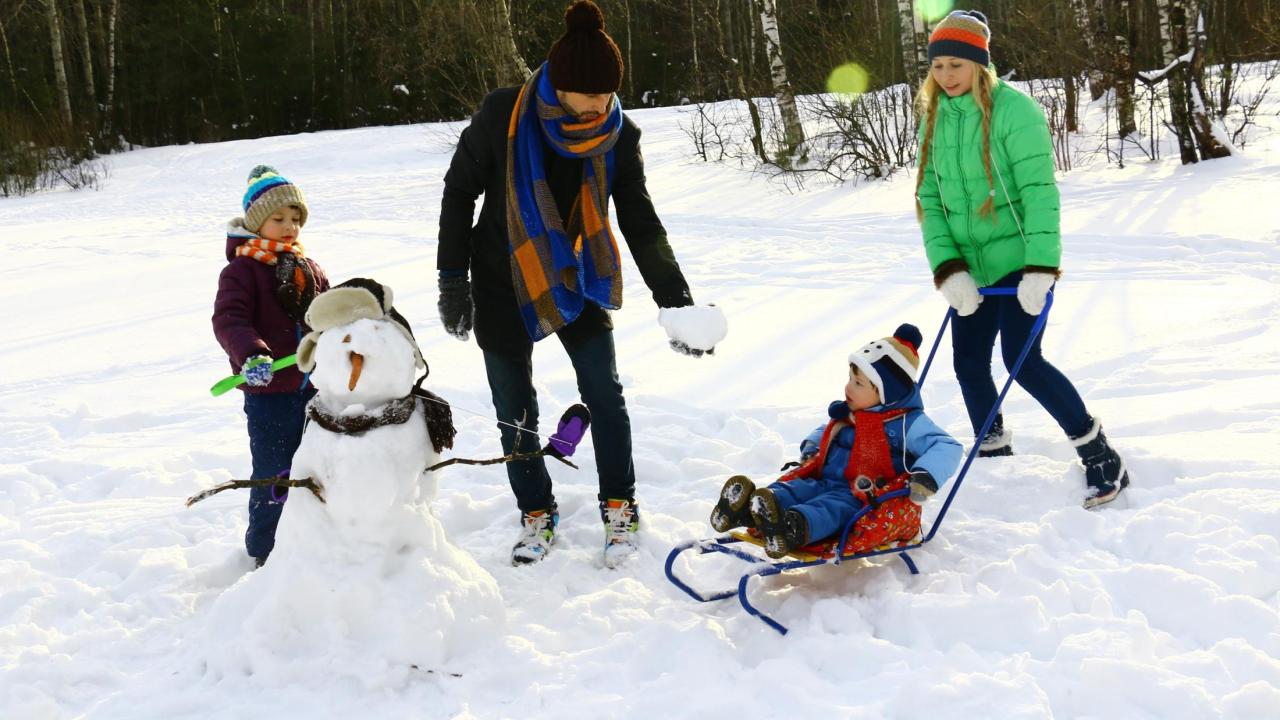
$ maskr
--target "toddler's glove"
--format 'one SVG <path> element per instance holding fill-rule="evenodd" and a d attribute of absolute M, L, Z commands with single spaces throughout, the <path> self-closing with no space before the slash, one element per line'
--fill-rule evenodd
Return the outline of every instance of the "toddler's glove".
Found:
<path fill-rule="evenodd" d="M 1022 309 L 1027 313 L 1034 316 L 1041 313 L 1046 303 L 1046 296 L 1056 279 L 1054 273 L 1042 271 L 1025 271 L 1017 287 L 1017 296 Z"/>
<path fill-rule="evenodd" d="M 917 505 L 921 505 L 937 492 L 938 488 L 937 484 L 933 477 L 926 471 L 915 471 L 910 474 L 909 486 L 910 490 L 910 500 Z"/>
<path fill-rule="evenodd" d="M 977 309 L 982 300 L 975 282 L 968 271 L 959 271 L 947 277 L 938 288 L 950 306 L 954 308 L 959 316 L 964 316 L 972 315 Z"/>
<path fill-rule="evenodd" d="M 248 358 L 243 365 L 241 374 L 245 379 L 247 385 L 254 387 L 266 387 L 273 379 L 272 358 L 266 355 L 256 355 Z"/>
<path fill-rule="evenodd" d="M 439 279 L 439 288 L 438 311 L 445 330 L 451 335 L 463 341 L 467 340 L 473 325 L 473 305 L 469 280 L 465 275 L 457 276 L 446 276 L 442 273 Z"/>

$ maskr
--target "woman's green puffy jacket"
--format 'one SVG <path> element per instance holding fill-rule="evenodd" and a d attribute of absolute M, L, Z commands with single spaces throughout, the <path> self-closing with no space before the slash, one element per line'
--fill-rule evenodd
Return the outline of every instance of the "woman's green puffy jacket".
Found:
<path fill-rule="evenodd" d="M 1029 267 L 1058 269 L 1062 250 L 1059 231 L 1060 198 L 1055 178 L 1053 148 L 1044 114 L 1035 100 L 1001 81 L 993 88 L 991 130 L 992 181 L 994 185 L 994 215 L 979 216 L 978 211 L 992 191 L 983 167 L 982 114 L 971 92 L 955 98 L 944 96 L 939 99 L 933 135 L 926 162 L 918 171 L 925 175 L 917 193 L 924 212 L 923 233 L 927 258 L 934 273 L 947 261 L 964 260 L 978 287 L 990 286 L 1009 273 Z"/>

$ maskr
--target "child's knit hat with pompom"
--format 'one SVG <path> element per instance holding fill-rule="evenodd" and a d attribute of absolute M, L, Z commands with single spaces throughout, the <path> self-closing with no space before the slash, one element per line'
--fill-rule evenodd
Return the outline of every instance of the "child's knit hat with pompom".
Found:
<path fill-rule="evenodd" d="M 923 340 L 922 334 L 916 326 L 902 323 L 891 336 L 870 342 L 849 356 L 849 363 L 860 370 L 878 390 L 883 404 L 890 405 L 906 399 L 915 391 L 915 381 L 919 364 L 919 349 Z"/>
<path fill-rule="evenodd" d="M 273 167 L 266 165 L 258 165 L 250 173 L 248 180 L 248 187 L 243 197 L 244 225 L 247 230 L 256 233 L 269 216 L 281 207 L 296 206 L 300 212 L 300 224 L 305 225 L 309 213 L 302 190 L 277 172 Z"/>

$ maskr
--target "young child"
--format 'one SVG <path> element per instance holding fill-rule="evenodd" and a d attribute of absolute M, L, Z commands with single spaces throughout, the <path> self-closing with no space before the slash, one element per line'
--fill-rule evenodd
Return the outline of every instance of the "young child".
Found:
<path fill-rule="evenodd" d="M 998 79 L 990 65 L 990 30 L 981 12 L 956 10 L 936 25 L 927 44 L 931 70 L 921 85 L 918 100 L 921 139 L 916 204 L 934 284 L 957 312 L 952 326 L 953 364 L 974 432 L 978 434 L 998 397 L 990 366 L 997 334 L 1006 366 L 1014 365 L 1061 271 L 1060 198 L 1054 172 L 1054 152 L 1046 119 L 1037 101 Z M 1084 467 L 1087 489 L 1084 505 L 1091 508 L 1113 501 L 1130 482 L 1126 466 L 1071 381 L 1041 355 L 1042 332 L 1035 340 L 1015 380 L 1055 419 L 1078 453 Z M 999 414 L 987 434 L 979 439 L 981 456 L 1011 455 L 1011 434 Z M 980 296 L 981 287 L 1016 288 L 1016 296 Z"/>
<path fill-rule="evenodd" d="M 228 222 L 226 249 L 227 264 L 220 274 L 212 319 L 215 336 L 227 355 L 234 371 L 246 375 L 244 409 L 247 418 L 253 479 L 273 477 L 287 470 L 301 439 L 305 407 L 315 392 L 295 366 L 272 373 L 270 361 L 295 353 L 300 339 L 309 331 L 304 325 L 304 315 L 315 295 L 328 289 L 328 281 L 318 264 L 306 257 L 298 238 L 309 213 L 301 190 L 268 166 L 260 165 L 251 171 L 242 204 L 244 216 Z M 283 501 L 270 486 L 252 488 L 249 504 L 249 520 L 245 538 L 247 552 L 260 567 L 272 550 Z"/>
<path fill-rule="evenodd" d="M 909 485 L 911 499 L 890 499 L 860 519 L 852 533 L 860 550 L 870 549 L 894 540 L 910 540 L 919 533 L 919 506 L 952 476 L 962 456 L 961 445 L 926 416 L 915 383 L 922 335 L 915 326 L 903 323 L 891 337 L 873 341 L 849 356 L 850 372 L 844 399 L 831 404 L 827 412 L 832 419 L 801 442 L 802 464 L 767 487 L 758 490 L 746 476 L 735 476 L 726 481 L 709 521 L 718 532 L 751 525 L 762 534 L 767 555 L 776 559 L 799 547 L 838 535 L 852 518 L 873 497 Z"/>

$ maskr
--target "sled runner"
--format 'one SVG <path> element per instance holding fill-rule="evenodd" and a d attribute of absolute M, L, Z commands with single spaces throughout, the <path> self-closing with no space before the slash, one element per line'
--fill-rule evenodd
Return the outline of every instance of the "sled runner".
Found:
<path fill-rule="evenodd" d="M 744 549 L 744 545 L 763 545 L 758 537 L 746 531 L 734 531 L 718 537 L 692 540 L 678 545 L 671 550 L 665 564 L 665 575 L 675 586 L 700 603 L 722 600 L 736 595 L 745 610 L 782 634 L 789 632 L 786 627 L 754 606 L 748 598 L 748 587 L 752 578 L 776 575 L 786 571 L 830 564 L 836 565 L 853 560 L 897 553 L 912 574 L 918 574 L 918 568 L 907 552 L 921 547 L 935 536 L 979 449 L 980 442 L 974 441 L 942 505 L 927 534 L 906 540 L 896 540 L 872 549 L 857 549 L 855 526 L 865 515 L 891 499 L 909 496 L 909 490 L 905 487 L 885 493 L 860 509 L 837 538 L 814 543 L 790 552 L 785 559 L 774 560 Z M 740 577 L 736 588 L 706 593 L 699 592 L 676 575 L 674 565 L 679 555 L 694 548 L 699 555 L 718 552 L 751 564 L 751 568 Z M 1050 289 L 1044 307 L 1037 319 L 995 403 L 976 437 L 983 438 L 991 428 L 1003 402 L 1036 339 L 1043 330 L 1053 301 L 1053 293 Z M 917 388 L 923 386 L 937 349 L 955 312 L 949 307 L 917 382 Z M 1016 288 L 980 288 L 981 295 L 1016 295 Z"/>

